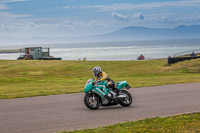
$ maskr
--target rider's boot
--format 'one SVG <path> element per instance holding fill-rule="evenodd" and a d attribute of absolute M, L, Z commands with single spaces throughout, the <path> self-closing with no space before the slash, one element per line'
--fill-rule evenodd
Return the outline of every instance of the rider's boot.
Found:
<path fill-rule="evenodd" d="M 113 90 L 116 94 L 116 95 L 120 95 L 119 94 L 120 91 L 115 87 L 112 88 Z"/>

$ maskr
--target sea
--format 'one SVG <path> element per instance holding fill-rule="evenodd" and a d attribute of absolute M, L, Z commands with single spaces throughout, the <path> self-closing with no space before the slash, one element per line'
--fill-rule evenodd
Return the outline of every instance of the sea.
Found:
<path fill-rule="evenodd" d="M 153 59 L 168 58 L 169 56 L 173 57 L 175 53 L 176 54 L 182 52 L 191 51 L 195 51 L 199 50 L 200 53 L 200 39 L 181 39 L 177 40 L 155 40 L 133 41 L 119 41 L 105 42 L 73 43 L 65 43 L 55 44 L 51 43 L 47 44 L 30 44 L 26 46 L 27 45 L 16 45 L 12 46 L 12 47 L 12 49 L 28 47 L 30 46 L 32 47 L 39 46 L 46 47 L 50 47 L 50 55 L 56 57 L 61 57 L 63 61 L 64 60 L 81 60 L 85 58 L 89 61 L 109 61 L 132 60 L 137 60 L 137 57 L 141 55 L 141 54 L 148 60 Z M 10 54 L 0 54 L 0 59 L 3 60 L 15 60 L 21 55 L 18 53 L 12 53 Z M 0 49 L 10 49 L 11 47 L 11 46 L 0 46 Z"/>

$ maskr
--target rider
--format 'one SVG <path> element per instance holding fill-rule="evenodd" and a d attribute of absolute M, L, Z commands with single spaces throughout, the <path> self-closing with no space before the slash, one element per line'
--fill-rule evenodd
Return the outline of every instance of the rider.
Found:
<path fill-rule="evenodd" d="M 107 82 L 107 87 L 111 87 L 114 91 L 118 93 L 119 91 L 115 86 L 115 82 L 109 78 L 107 74 L 101 70 L 102 69 L 98 66 L 97 66 L 92 69 L 92 70 L 94 74 L 95 80 L 94 84 L 95 83 L 98 83 L 104 80 L 108 81 Z"/>

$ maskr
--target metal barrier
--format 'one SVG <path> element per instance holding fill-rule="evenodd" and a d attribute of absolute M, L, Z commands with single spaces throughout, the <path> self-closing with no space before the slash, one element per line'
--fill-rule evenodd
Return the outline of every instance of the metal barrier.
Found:
<path fill-rule="evenodd" d="M 195 49 L 197 50 L 193 50 L 182 52 L 175 54 L 174 53 L 174 57 L 179 56 L 187 55 L 191 55 L 192 53 L 193 52 L 197 54 L 200 53 L 200 49 Z"/>
<path fill-rule="evenodd" d="M 174 53 L 174 57 L 169 57 L 168 60 L 168 64 L 171 64 L 176 63 L 182 61 L 189 60 L 193 59 L 200 58 L 200 56 L 197 55 L 200 53 L 200 49 L 195 49 L 197 50 L 193 50 L 182 52 L 175 54 Z M 195 53 L 194 55 L 192 54 Z"/>
<path fill-rule="evenodd" d="M 189 57 L 169 57 L 168 60 L 168 64 L 171 64 L 176 63 L 182 61 L 194 59 L 200 58 L 200 56 L 191 57 L 193 56 Z"/>

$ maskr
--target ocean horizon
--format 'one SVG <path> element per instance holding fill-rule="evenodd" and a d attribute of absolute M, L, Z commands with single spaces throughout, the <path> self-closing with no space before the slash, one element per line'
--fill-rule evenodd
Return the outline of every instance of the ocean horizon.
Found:
<path fill-rule="evenodd" d="M 56 57 L 60 57 L 64 60 L 82 60 L 83 58 L 87 58 L 87 60 L 107 61 L 128 60 L 137 60 L 137 57 L 141 55 L 141 54 L 145 56 L 146 59 L 152 59 L 167 58 L 170 56 L 174 56 L 174 54 L 182 52 L 200 49 L 200 39 L 189 39 L 185 40 L 184 39 L 180 40 L 174 40 L 142 41 L 132 41 L 110 42 L 97 42 L 89 43 L 65 44 L 59 44 L 55 45 L 51 44 L 40 45 L 43 47 L 50 47 L 50 55 Z M 18 53 L 13 53 L 11 54 L 0 54 L 0 59 L 9 60 L 15 60 L 21 55 Z M 19 47 L 23 48 L 25 46 L 16 46 L 16 48 L 20 48 Z M 41 46 L 39 45 L 31 45 L 34 46 Z M 12 48 L 15 49 L 15 47 Z"/>

